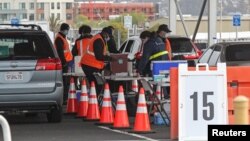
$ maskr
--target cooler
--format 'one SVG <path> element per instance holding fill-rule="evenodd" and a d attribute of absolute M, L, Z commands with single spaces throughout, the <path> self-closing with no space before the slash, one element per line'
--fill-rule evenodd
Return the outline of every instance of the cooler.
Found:
<path fill-rule="evenodd" d="M 177 66 L 181 63 L 187 63 L 187 61 L 185 60 L 177 60 L 173 61 L 152 61 L 151 65 L 152 73 L 153 73 L 152 75 L 168 74 L 171 67 L 179 67 Z"/>
<path fill-rule="evenodd" d="M 152 61 L 151 66 L 152 74 L 154 81 L 161 81 L 162 79 L 163 78 L 169 77 L 168 76 L 169 72 L 171 67 L 179 67 L 177 66 L 181 63 L 187 63 L 187 61 L 185 60 L 177 60 L 173 61 Z"/>

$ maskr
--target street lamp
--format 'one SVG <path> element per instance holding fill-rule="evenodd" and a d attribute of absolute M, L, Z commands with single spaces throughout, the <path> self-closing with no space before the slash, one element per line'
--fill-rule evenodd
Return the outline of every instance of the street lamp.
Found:
<path fill-rule="evenodd" d="M 222 40 L 222 7 L 223 9 L 222 4 L 223 3 L 222 0 L 218 1 L 220 2 L 220 43 Z"/>

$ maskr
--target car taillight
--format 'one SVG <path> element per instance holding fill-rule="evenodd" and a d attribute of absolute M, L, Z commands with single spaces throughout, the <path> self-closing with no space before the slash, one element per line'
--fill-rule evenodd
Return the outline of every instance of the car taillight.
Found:
<path fill-rule="evenodd" d="M 202 51 L 197 51 L 198 58 L 199 57 L 202 55 Z"/>
<path fill-rule="evenodd" d="M 60 59 L 58 58 L 50 58 L 48 59 L 38 59 L 36 67 L 36 70 L 40 71 L 49 70 L 60 70 L 62 69 L 62 65 Z"/>
<path fill-rule="evenodd" d="M 142 53 L 141 52 L 137 52 L 135 55 L 136 60 L 137 59 L 141 59 L 142 55 Z"/>

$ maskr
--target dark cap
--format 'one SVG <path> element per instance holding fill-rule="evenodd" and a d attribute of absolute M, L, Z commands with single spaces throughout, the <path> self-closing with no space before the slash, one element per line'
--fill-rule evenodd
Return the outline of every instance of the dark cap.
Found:
<path fill-rule="evenodd" d="M 112 29 L 108 27 L 104 27 L 102 30 L 102 32 L 104 32 L 108 34 L 108 35 L 112 35 Z"/>
<path fill-rule="evenodd" d="M 167 27 L 169 26 L 165 24 L 161 24 L 158 28 L 158 32 L 163 31 L 168 32 L 166 33 L 173 32 Z"/>
<path fill-rule="evenodd" d="M 70 27 L 69 26 L 67 23 L 62 23 L 60 27 L 60 31 L 65 30 L 69 30 Z"/>

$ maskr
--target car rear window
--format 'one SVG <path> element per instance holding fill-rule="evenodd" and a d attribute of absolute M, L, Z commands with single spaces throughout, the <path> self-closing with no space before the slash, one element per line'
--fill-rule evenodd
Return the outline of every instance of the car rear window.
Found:
<path fill-rule="evenodd" d="M 190 40 L 191 39 L 179 38 L 171 38 L 173 39 L 169 39 L 171 45 L 172 53 L 189 53 L 194 51 L 192 44 Z"/>
<path fill-rule="evenodd" d="M 250 61 L 250 44 L 241 44 L 239 45 L 231 45 L 226 48 L 226 54 L 225 52 L 226 57 L 226 61 Z"/>
<path fill-rule="evenodd" d="M 50 42 L 47 37 L 42 34 L 28 34 L 30 35 L 24 34 L 17 34 L 19 33 L 13 34 L 0 34 L 0 60 L 11 60 L 20 59 L 24 60 L 28 59 L 49 58 L 54 58 L 55 57 L 53 51 L 52 46 Z"/>

